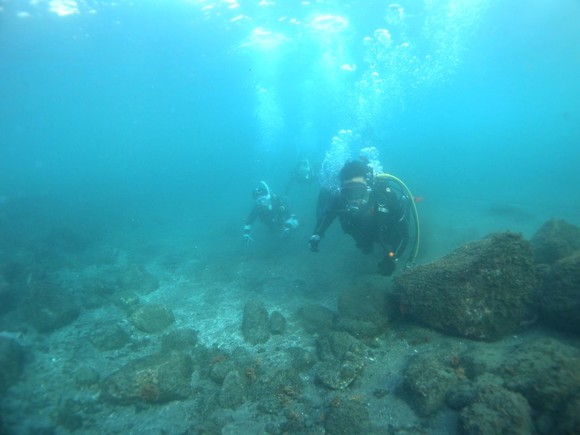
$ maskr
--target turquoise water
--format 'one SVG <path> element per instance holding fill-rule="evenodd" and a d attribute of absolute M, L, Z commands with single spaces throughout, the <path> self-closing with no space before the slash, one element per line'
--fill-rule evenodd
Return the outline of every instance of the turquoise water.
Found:
<path fill-rule="evenodd" d="M 402 178 L 417 198 L 422 227 L 418 264 L 434 260 L 460 245 L 495 231 L 512 230 L 530 237 L 552 216 L 580 226 L 580 79 L 580 3 L 576 0 L 417 0 L 394 3 L 379 1 L 168 0 L 148 1 L 0 0 L 0 296 L 12 304 L 0 310 L 0 330 L 18 338 L 34 357 L 20 381 L 1 403 L 0 423 L 19 434 L 60 427 L 54 416 L 63 410 L 61 396 L 87 403 L 99 402 L 92 390 L 79 397 L 69 373 L 81 363 L 96 369 L 102 379 L 133 358 L 154 353 L 160 337 L 134 331 L 126 315 L 108 299 L 87 302 L 89 289 L 99 290 L 99 282 L 147 272 L 160 282 L 157 291 L 141 296 L 141 303 L 164 303 L 177 314 L 175 327 L 196 329 L 201 345 L 230 351 L 244 344 L 238 328 L 245 299 L 256 295 L 290 319 L 290 333 L 271 340 L 261 357 L 282 358 L 280 350 L 294 345 L 312 348 L 314 341 L 292 316 L 303 304 L 316 303 L 335 309 L 338 296 L 352 280 L 367 280 L 372 289 L 387 287 L 375 274 L 376 258 L 362 257 L 335 223 L 315 256 L 306 246 L 315 222 L 317 185 L 294 185 L 286 198 L 302 224 L 289 240 L 282 241 L 257 223 L 250 253 L 241 248 L 243 224 L 252 204 L 251 190 L 264 179 L 275 192 L 283 192 L 293 168 L 304 157 L 317 166 L 357 156 L 361 148 L 376 147 L 383 170 Z M 190 415 L 193 398 L 140 414 L 115 405 L 102 405 L 95 416 L 80 410 L 87 432 L 127 433 L 149 427 L 185 433 Z M 25 308 L 36 285 L 47 280 L 71 292 L 80 309 L 79 319 L 49 335 L 34 331 Z M 132 348 L 100 352 L 84 339 L 101 322 L 120 325 L 132 334 Z M 379 366 L 391 364 L 387 385 L 400 383 L 400 371 L 413 349 L 395 333 L 388 332 L 384 360 L 376 357 L 376 375 L 387 377 Z M 387 401 L 392 417 L 385 410 L 377 427 L 413 428 L 421 423 L 400 400 Z M 427 425 L 435 433 L 453 433 L 457 425 L 442 418 Z M 165 411 L 183 417 L 176 426 L 162 426 Z M 322 403 L 332 396 L 309 384 Z M 118 420 L 99 426 L 109 413 L 118 413 Z M 371 377 L 365 377 L 362 390 L 376 388 Z M 252 416 L 237 415 L 238 421 L 252 421 Z M 521 340 L 514 335 L 505 346 Z M 470 347 L 459 339 L 452 345 Z"/>
<path fill-rule="evenodd" d="M 422 196 L 440 200 L 451 197 L 465 200 L 504 201 L 578 220 L 579 117 L 578 113 L 580 29 L 576 26 L 580 6 L 573 0 L 496 2 L 474 1 L 408 2 L 390 6 L 382 2 L 226 2 L 194 1 L 142 2 L 2 1 L 0 44 L 0 192 L 5 202 L 18 197 L 79 195 L 89 201 L 93 196 L 144 195 L 154 202 L 157 196 L 178 201 L 211 191 L 215 199 L 250 191 L 256 179 L 269 179 L 274 186 L 284 185 L 286 174 L 301 156 L 321 161 L 341 128 L 353 131 L 352 154 L 368 143 L 378 148 L 386 170 L 404 177 Z"/>

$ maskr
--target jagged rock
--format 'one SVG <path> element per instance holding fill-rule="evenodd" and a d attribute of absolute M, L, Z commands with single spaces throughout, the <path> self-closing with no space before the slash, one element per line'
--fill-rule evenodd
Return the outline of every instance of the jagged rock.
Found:
<path fill-rule="evenodd" d="M 521 235 L 508 232 L 495 234 L 480 241 L 467 244 L 441 259 L 429 264 L 418 266 L 405 272 L 395 280 L 395 292 L 400 296 L 400 310 L 427 325 L 442 332 L 474 339 L 491 340 L 498 339 L 519 329 L 525 324 L 536 317 L 537 306 L 536 279 L 532 253 L 530 245 Z"/>
<path fill-rule="evenodd" d="M 580 334 L 580 250 L 576 254 L 559 260 L 554 263 L 547 274 L 543 277 L 542 284 L 540 288 L 540 310 L 543 321 L 553 327 L 576 335 Z"/>
<path fill-rule="evenodd" d="M 244 307 L 242 329 L 244 339 L 249 343 L 254 345 L 256 344 L 265 343 L 270 338 L 269 317 L 268 313 L 263 303 L 254 300 L 246 303 Z"/>
<path fill-rule="evenodd" d="M 156 333 L 164 330 L 176 321 L 172 311 L 164 305 L 160 304 L 148 304 L 150 305 L 145 305 L 136 310 L 130 317 L 131 321 L 136 328 L 147 333 Z"/>
<path fill-rule="evenodd" d="M 541 263 L 552 264 L 558 260 L 571 255 L 576 251 L 580 251 L 580 228 L 577 227 L 563 220 L 557 219 L 551 219 L 543 224 L 536 234 L 531 238 L 531 242 L 536 262 Z"/>
<path fill-rule="evenodd" d="M 109 402 L 124 404 L 135 404 L 140 402 L 155 403 L 164 403 L 169 401 L 186 399 L 190 393 L 190 380 L 193 369 L 193 364 L 190 356 L 180 353 L 168 353 L 148 356 L 132 361 L 105 379 L 102 383 L 102 397 Z"/>

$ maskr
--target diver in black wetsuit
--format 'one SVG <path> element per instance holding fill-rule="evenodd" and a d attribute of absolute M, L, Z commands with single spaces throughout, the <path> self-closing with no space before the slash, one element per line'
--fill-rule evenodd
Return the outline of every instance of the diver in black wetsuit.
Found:
<path fill-rule="evenodd" d="M 279 231 L 282 237 L 289 235 L 292 231 L 298 227 L 298 221 L 295 215 L 292 214 L 285 201 L 270 190 L 267 184 L 262 180 L 253 192 L 254 204 L 246 220 L 243 231 L 243 243 L 247 244 L 252 241 L 251 235 L 251 229 L 254 222 L 258 219 L 264 224 L 275 231 Z"/>
<path fill-rule="evenodd" d="M 322 189 L 319 195 L 317 210 L 317 221 L 315 229 L 309 241 L 311 251 L 318 252 L 319 243 L 325 232 L 338 216 L 343 231 L 354 239 L 358 248 L 365 254 L 370 254 L 377 243 L 384 251 L 385 255 L 378 265 L 379 274 L 390 276 L 395 270 L 397 261 L 406 249 L 409 238 L 409 203 L 412 199 L 391 186 L 393 177 L 386 174 L 373 175 L 372 169 L 363 161 L 355 160 L 345 163 L 339 174 L 340 187 L 334 190 Z"/>

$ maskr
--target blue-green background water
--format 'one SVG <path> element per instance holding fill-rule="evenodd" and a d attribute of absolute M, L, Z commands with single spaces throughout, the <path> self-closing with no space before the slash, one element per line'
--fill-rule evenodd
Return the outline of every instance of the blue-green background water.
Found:
<path fill-rule="evenodd" d="M 580 93 L 580 4 L 573 0 L 496 1 L 486 0 L 407 1 L 397 4 L 379 1 L 263 1 L 142 1 L 138 2 L 4 1 L 0 3 L 0 208 L 25 200 L 30 202 L 57 199 L 83 219 L 95 219 L 95 210 L 113 216 L 121 210 L 133 217 L 151 209 L 170 214 L 205 215 L 208 220 L 229 215 L 237 231 L 249 206 L 250 192 L 257 180 L 267 179 L 276 190 L 281 190 L 293 165 L 303 156 L 321 162 L 341 128 L 353 131 L 350 151 L 355 156 L 361 146 L 377 146 L 385 169 L 403 178 L 417 195 L 424 197 L 427 220 L 430 205 L 457 211 L 472 210 L 475 216 L 495 203 L 536 217 L 537 222 L 552 216 L 579 221 Z M 307 227 L 313 224 L 311 195 L 302 195 L 298 189 L 291 197 Z M 453 226 L 457 218 L 443 216 Z"/>
<path fill-rule="evenodd" d="M 318 185 L 293 185 L 287 199 L 302 225 L 286 240 L 257 223 L 252 229 L 253 246 L 242 248 L 242 227 L 252 204 L 251 192 L 259 180 L 266 180 L 276 192 L 283 192 L 293 167 L 305 156 L 315 164 L 356 156 L 362 147 L 376 146 L 384 169 L 402 179 L 417 197 L 421 228 L 418 264 L 436 260 L 456 247 L 495 231 L 514 230 L 529 238 L 552 216 L 580 226 L 580 78 L 580 2 L 576 0 L 458 0 L 358 1 L 142 0 L 136 1 L 0 0 L 0 338 L 22 344 L 26 359 L 12 358 L 23 374 L 10 374 L 11 387 L 0 398 L 0 433 L 207 433 L 263 433 L 264 426 L 295 434 L 286 426 L 297 414 L 265 412 L 252 400 L 234 411 L 217 404 L 223 386 L 207 378 L 204 353 L 210 348 L 232 354 L 241 347 L 263 364 L 259 376 L 286 370 L 290 347 L 313 351 L 323 331 L 304 329 L 298 312 L 313 305 L 341 315 L 340 298 L 354 290 L 362 305 L 370 294 L 391 292 L 393 280 L 375 274 L 380 253 L 364 257 L 336 224 L 330 228 L 316 255 L 306 245 L 314 224 Z M 364 397 L 376 433 L 421 431 L 437 434 L 459 433 L 458 411 L 447 409 L 427 421 L 413 412 L 411 405 L 392 394 L 403 381 L 410 357 L 450 350 L 477 355 L 492 376 L 500 353 L 511 362 L 513 346 L 526 346 L 536 337 L 553 337 L 557 332 L 542 328 L 516 332 L 495 343 L 480 343 L 436 333 L 418 324 L 394 321 L 388 332 L 368 345 L 368 360 L 356 385 L 342 392 L 324 389 L 314 380 L 318 369 L 302 372 L 304 387 L 299 401 L 273 387 L 263 399 L 299 403 L 303 421 L 319 432 L 337 396 Z M 131 309 L 161 303 L 176 315 L 169 332 L 195 332 L 200 341 L 194 350 L 184 345 L 178 351 L 196 355 L 189 398 L 156 405 L 108 403 L 100 394 L 103 384 L 121 368 L 159 352 L 162 333 L 146 333 L 134 326 Z M 246 342 L 241 327 L 245 303 L 256 298 L 288 320 L 288 330 L 255 347 Z M 38 326 L 39 319 L 59 314 L 59 305 L 78 315 L 46 330 Z M 548 433 L 563 414 L 532 408 L 540 416 L 535 429 Z M 111 338 L 111 330 L 127 333 L 119 347 L 100 349 L 94 337 Z M 547 377 L 563 367 L 558 353 L 546 351 Z M 531 378 L 534 385 L 545 385 L 543 377 Z M 521 326 L 535 327 L 535 317 Z M 1 375 L 15 368 L 5 364 Z"/>

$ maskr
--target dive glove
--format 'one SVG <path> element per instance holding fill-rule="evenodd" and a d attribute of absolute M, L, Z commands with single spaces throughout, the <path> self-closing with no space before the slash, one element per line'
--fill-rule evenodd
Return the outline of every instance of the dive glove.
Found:
<path fill-rule="evenodd" d="M 316 234 L 315 234 L 311 236 L 309 240 L 309 246 L 311 251 L 314 252 L 318 252 L 319 250 L 320 236 Z"/>

